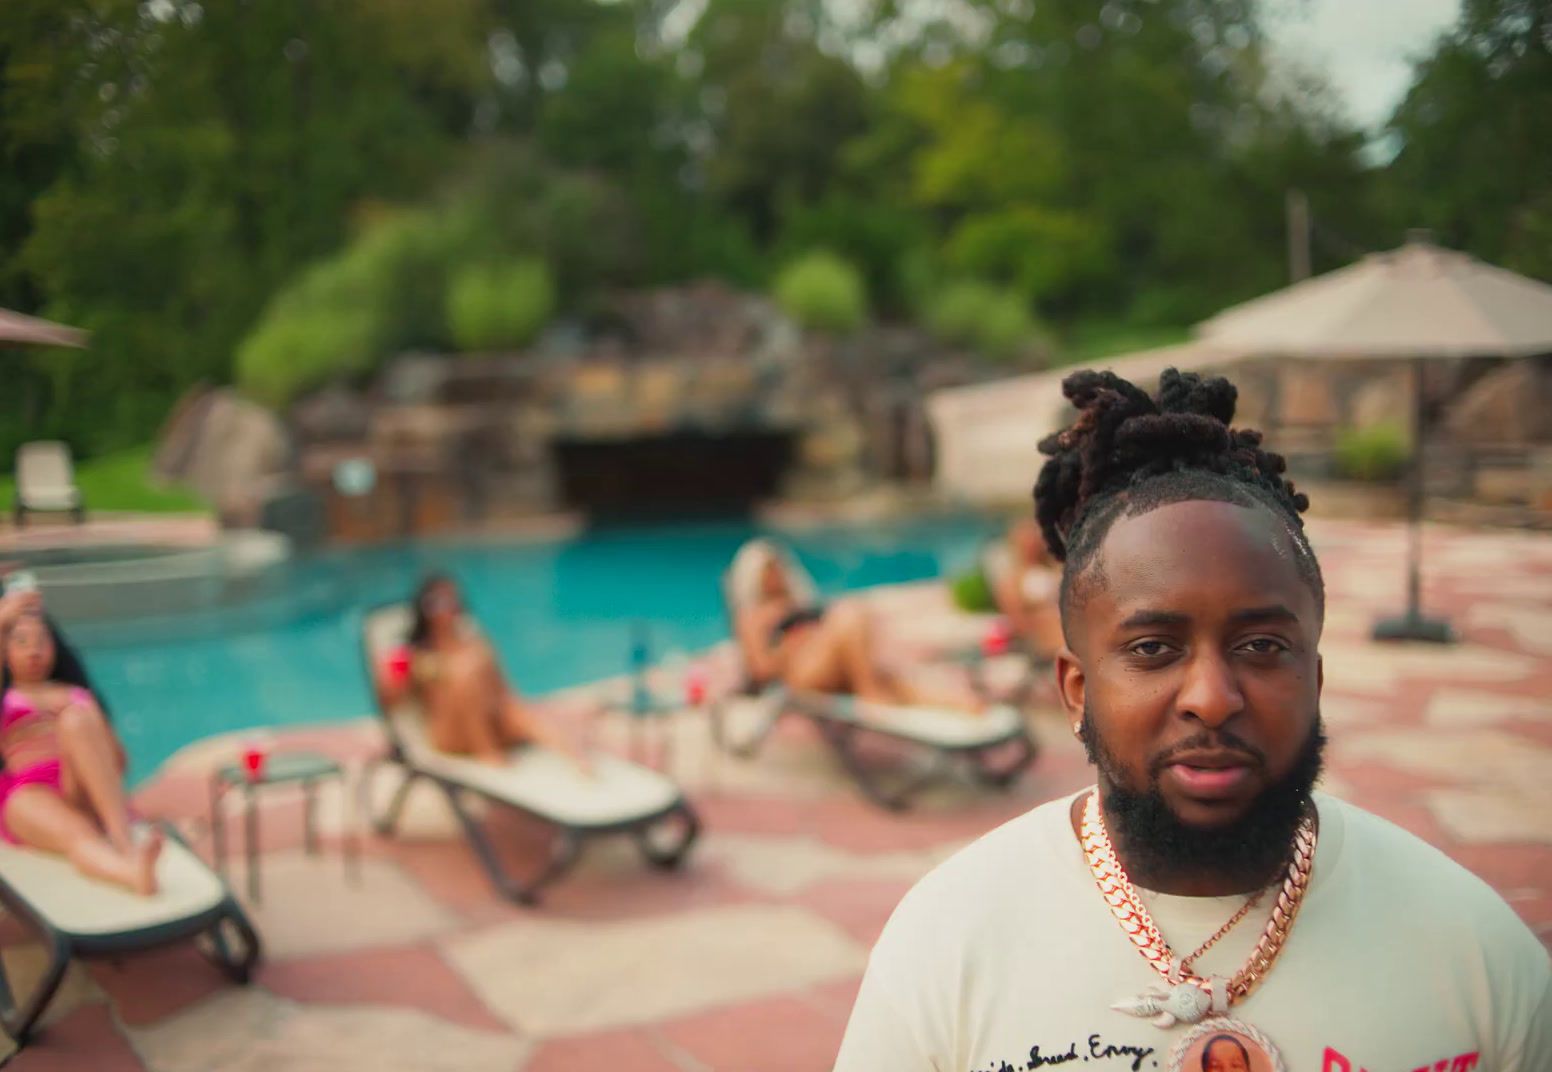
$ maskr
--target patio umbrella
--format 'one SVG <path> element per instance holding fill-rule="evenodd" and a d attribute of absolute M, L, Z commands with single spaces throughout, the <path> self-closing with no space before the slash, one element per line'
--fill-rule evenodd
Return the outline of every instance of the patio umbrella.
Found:
<path fill-rule="evenodd" d="M 1073 368 L 1057 368 L 1041 372 L 936 390 L 927 397 L 926 409 L 933 431 L 935 485 L 943 492 L 974 501 L 1004 504 L 1027 501 L 1041 460 L 1037 443 L 1070 421 L 1070 410 L 1060 385 Z M 1233 356 L 1194 342 L 1099 358 L 1085 364 L 1088 368 L 1110 370 L 1150 389 L 1165 368 L 1175 367 L 1200 371 L 1232 362 Z"/>
<path fill-rule="evenodd" d="M 87 332 L 0 308 L 0 346 L 44 345 L 81 348 L 85 347 L 88 337 Z"/>
<path fill-rule="evenodd" d="M 1422 449 L 1424 431 L 1423 364 L 1426 360 L 1471 357 L 1522 357 L 1552 352 L 1552 287 L 1433 244 L 1417 231 L 1400 249 L 1364 257 L 1358 263 L 1290 286 L 1224 311 L 1197 326 L 1197 335 L 1204 344 L 1262 356 L 1319 360 L 1406 358 L 1413 362 L 1414 440 L 1410 487 L 1410 536 L 1407 613 L 1381 622 L 1374 628 L 1377 639 L 1412 639 L 1448 642 L 1453 638 L 1446 622 L 1425 618 L 1420 609 L 1420 523 L 1423 496 Z"/>

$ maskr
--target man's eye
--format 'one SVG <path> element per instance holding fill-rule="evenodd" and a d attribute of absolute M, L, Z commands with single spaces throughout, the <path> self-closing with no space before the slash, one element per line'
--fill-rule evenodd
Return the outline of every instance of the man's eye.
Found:
<path fill-rule="evenodd" d="M 1273 638 L 1267 637 L 1258 637 L 1247 642 L 1242 646 L 1254 654 L 1265 655 L 1276 654 L 1286 650 L 1288 646 Z"/>
<path fill-rule="evenodd" d="M 1168 649 L 1164 642 L 1155 640 L 1144 640 L 1131 645 L 1130 652 L 1135 655 L 1145 658 L 1151 658 L 1158 657 L 1166 653 Z"/>

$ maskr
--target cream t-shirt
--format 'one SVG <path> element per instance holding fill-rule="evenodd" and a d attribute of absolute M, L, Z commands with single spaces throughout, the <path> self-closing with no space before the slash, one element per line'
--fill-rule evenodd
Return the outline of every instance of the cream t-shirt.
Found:
<path fill-rule="evenodd" d="M 1162 981 L 1127 939 L 1099 895 L 1069 821 L 1070 797 L 1043 805 L 988 834 L 935 869 L 903 898 L 872 953 L 837 1062 L 836 1072 L 1008 1072 L 1049 1068 L 1103 1072 L 1166 1070 L 1172 1046 L 1190 1027 L 1163 1028 L 1108 1007 Z M 1323 794 L 1315 794 L 1321 829 L 1310 887 L 1287 944 L 1263 982 L 1228 1014 L 1255 1026 L 1278 1047 L 1289 1072 L 1552 1072 L 1552 961 L 1531 932 L 1487 885 L 1428 844 L 1372 814 Z M 1146 892 L 1149 910 L 1174 950 L 1192 951 L 1238 910 L 1245 898 L 1187 898 Z M 1200 974 L 1231 976 L 1243 965 L 1270 912 L 1270 896 L 1193 966 Z"/>

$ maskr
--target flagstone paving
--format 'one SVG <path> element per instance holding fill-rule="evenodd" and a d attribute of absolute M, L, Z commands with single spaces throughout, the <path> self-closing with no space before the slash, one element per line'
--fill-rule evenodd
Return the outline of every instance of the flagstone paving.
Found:
<path fill-rule="evenodd" d="M 188 946 L 74 967 L 39 1039 L 12 1062 L 15 1069 L 174 1072 L 285 1069 L 544 1072 L 607 1068 L 645 1072 L 823 1072 L 836 1050 L 870 945 L 911 882 L 963 844 L 1037 803 L 1082 787 L 1090 778 L 1079 747 L 1054 711 L 1029 714 L 1045 749 L 1034 771 L 1006 795 L 953 782 L 926 794 L 911 813 L 885 814 L 858 797 L 810 726 L 783 722 L 755 761 L 735 760 L 712 747 L 704 713 L 687 712 L 661 726 L 664 764 L 685 786 L 706 824 L 702 840 L 681 872 L 647 870 L 628 842 L 601 843 L 533 909 L 497 899 L 438 795 L 422 786 L 412 793 L 397 840 L 365 839 L 358 878 L 345 871 L 339 851 L 356 824 L 349 794 L 327 787 L 318 801 L 323 855 L 302 852 L 300 796 L 278 788 L 263 795 L 263 901 L 252 909 L 268 954 L 251 987 L 233 988 Z M 1331 739 L 1326 788 L 1413 830 L 1488 880 L 1552 948 L 1552 538 L 1430 527 L 1426 541 L 1425 604 L 1458 627 L 1463 643 L 1447 648 L 1378 645 L 1366 636 L 1375 616 L 1401 609 L 1406 537 L 1396 525 L 1314 522 L 1328 585 L 1324 711 Z M 896 655 L 908 665 L 926 648 L 976 639 L 985 623 L 953 612 L 940 585 L 875 592 Z M 205 772 L 233 756 L 235 742 L 216 740 L 185 749 L 136 799 L 143 812 L 175 821 L 203 852 L 209 843 Z M 358 768 L 382 746 L 373 721 L 282 733 L 275 746 L 323 749 Z M 520 868 L 543 858 L 547 836 L 537 825 L 498 811 L 485 818 L 506 859 Z M 0 954 L 21 989 L 42 969 L 41 948 L 10 919 L 0 925 Z M 616 722 L 585 729 L 600 746 L 626 750 L 631 736 Z M 379 801 L 393 786 L 384 778 L 371 792 Z"/>

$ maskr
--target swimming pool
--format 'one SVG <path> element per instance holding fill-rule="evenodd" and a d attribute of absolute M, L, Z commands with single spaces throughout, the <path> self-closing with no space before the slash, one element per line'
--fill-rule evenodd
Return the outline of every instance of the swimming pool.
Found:
<path fill-rule="evenodd" d="M 66 627 L 83 652 L 130 753 L 130 781 L 143 781 L 172 753 L 197 739 L 242 729 L 349 719 L 369 712 L 371 705 L 357 637 L 360 610 L 405 597 L 422 573 L 439 569 L 454 574 L 520 690 L 533 696 L 627 671 L 634 623 L 646 624 L 654 660 L 711 646 L 727 635 L 717 580 L 741 542 L 764 531 L 788 541 L 826 594 L 950 575 L 969 567 L 995 522 L 980 516 L 934 516 L 895 522 L 774 532 L 741 521 L 598 529 L 568 539 L 498 543 L 429 543 L 327 553 L 288 565 L 241 606 L 168 618 Z"/>

